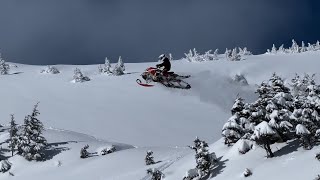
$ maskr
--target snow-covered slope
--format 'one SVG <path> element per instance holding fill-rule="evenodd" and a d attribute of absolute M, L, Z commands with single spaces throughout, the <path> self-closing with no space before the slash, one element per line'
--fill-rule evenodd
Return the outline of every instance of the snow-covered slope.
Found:
<path fill-rule="evenodd" d="M 9 124 L 10 114 L 14 113 L 18 123 L 23 123 L 24 116 L 30 113 L 34 104 L 39 101 L 40 119 L 48 129 L 45 135 L 51 143 L 58 144 L 50 159 L 44 162 L 29 162 L 18 156 L 9 159 L 13 166 L 11 172 L 16 175 L 10 178 L 8 174 L 0 174 L 0 178 L 20 179 L 25 176 L 29 179 L 98 179 L 147 179 L 146 171 L 149 167 L 144 165 L 144 157 L 148 149 L 152 149 L 156 160 L 163 161 L 150 167 L 159 167 L 166 175 L 166 179 L 182 179 L 186 171 L 195 166 L 194 153 L 185 146 L 192 144 L 193 139 L 197 136 L 211 144 L 211 150 L 215 151 L 221 163 L 214 178 L 221 179 L 238 179 L 246 167 L 252 169 L 254 174 L 250 179 L 261 179 L 269 177 L 276 177 L 280 173 L 285 179 L 302 177 L 312 178 L 316 175 L 314 154 L 320 148 L 316 147 L 310 151 L 305 151 L 297 148 L 294 141 L 288 145 L 276 145 L 272 147 L 274 151 L 278 148 L 285 146 L 271 159 L 265 159 L 264 150 L 259 147 L 245 155 L 239 156 L 236 150 L 225 147 L 220 139 L 222 126 L 230 116 L 230 109 L 237 94 L 241 95 L 246 101 L 251 102 L 256 99 L 255 89 L 256 85 L 269 78 L 273 72 L 289 80 L 294 77 L 294 73 L 314 73 L 318 72 L 320 52 L 308 52 L 299 54 L 262 55 L 250 56 L 245 60 L 234 62 L 223 60 L 209 62 L 193 63 L 182 61 L 174 61 L 172 65 L 174 71 L 180 74 L 191 74 L 192 78 L 186 79 L 193 87 L 189 90 L 168 89 L 159 85 L 151 88 L 139 87 L 135 81 L 144 69 L 157 63 L 126 64 L 127 74 L 117 77 L 98 74 L 98 65 L 77 66 L 71 65 L 56 65 L 62 73 L 53 75 L 39 73 L 45 67 L 17 64 L 18 68 L 12 68 L 12 75 L 0 76 L 0 103 L 0 124 Z M 80 149 L 86 144 L 90 145 L 89 151 L 97 152 L 103 147 L 113 144 L 118 146 L 119 151 L 105 156 L 98 155 L 88 159 L 80 159 Z M 92 80 L 84 83 L 71 83 L 73 71 L 78 66 Z M 232 81 L 232 77 L 237 74 L 242 74 L 247 78 L 249 85 L 243 86 Z M 304 177 L 297 169 L 305 161 L 307 165 L 302 165 L 310 175 Z M 0 133 L 0 143 L 6 140 L 8 135 L 6 131 Z M 289 148 L 294 148 L 293 153 L 284 153 Z M 2 147 L 6 148 L 6 143 L 1 143 Z M 96 138 L 85 135 L 79 133 L 88 134 Z M 315 78 L 319 80 L 319 74 Z M 121 143 L 109 143 L 109 141 Z M 61 166 L 57 165 L 60 160 Z"/>

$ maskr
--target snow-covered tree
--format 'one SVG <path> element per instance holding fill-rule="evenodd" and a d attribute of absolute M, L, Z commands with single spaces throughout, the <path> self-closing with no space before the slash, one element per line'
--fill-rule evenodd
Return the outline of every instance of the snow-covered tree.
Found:
<path fill-rule="evenodd" d="M 8 160 L 2 160 L 1 162 L 1 166 L 0 171 L 1 173 L 5 173 L 5 172 L 9 171 L 12 165 Z"/>
<path fill-rule="evenodd" d="M 243 74 L 237 74 L 233 77 L 233 81 L 241 85 L 248 85 L 248 81 L 247 80 Z"/>
<path fill-rule="evenodd" d="M 244 172 L 243 171 L 243 176 L 246 177 L 253 175 L 252 174 L 251 170 L 247 168 L 246 168 Z"/>
<path fill-rule="evenodd" d="M 154 168 L 150 169 L 152 168 L 148 169 L 147 170 L 147 174 L 151 175 L 151 180 L 162 180 L 165 176 L 161 171 Z"/>
<path fill-rule="evenodd" d="M 47 67 L 46 65 L 46 68 L 42 70 L 41 71 L 40 73 L 55 74 L 61 73 L 60 72 L 56 67 L 48 65 Z"/>
<path fill-rule="evenodd" d="M 82 149 L 81 147 L 80 154 L 80 158 L 87 158 L 89 156 L 89 152 L 87 150 L 89 147 L 88 143 L 87 145 L 85 145 Z"/>
<path fill-rule="evenodd" d="M 148 152 L 147 150 L 147 156 L 146 154 L 145 161 L 146 165 L 156 164 L 155 163 L 153 155 L 153 151 L 149 150 Z"/>
<path fill-rule="evenodd" d="M 301 44 L 300 52 L 303 52 L 307 51 L 307 47 L 306 49 L 305 44 L 303 40 Z"/>
<path fill-rule="evenodd" d="M 317 153 L 315 157 L 316 159 L 320 161 L 320 153 Z"/>
<path fill-rule="evenodd" d="M 122 60 L 121 55 L 118 60 L 118 62 L 115 66 L 112 73 L 114 74 L 112 75 L 120 76 L 118 75 L 123 75 L 125 70 L 125 66 Z"/>
<path fill-rule="evenodd" d="M 101 65 L 100 64 L 98 68 L 99 72 L 100 73 L 104 73 L 111 74 L 112 72 L 110 68 L 111 68 L 111 65 L 109 60 L 106 56 L 105 60 L 105 64 Z"/>
<path fill-rule="evenodd" d="M 279 48 L 277 52 L 280 53 L 285 53 L 286 51 L 284 47 L 284 44 L 282 44 Z"/>
<path fill-rule="evenodd" d="M 184 175 L 183 180 L 192 180 L 198 177 L 199 175 L 197 169 L 191 169 L 187 171 L 185 177 Z"/>
<path fill-rule="evenodd" d="M 12 157 L 17 146 L 19 137 L 18 132 L 17 124 L 15 123 L 14 116 L 12 113 L 11 115 L 10 127 L 9 131 L 10 139 L 8 147 L 11 149 L 12 155 Z"/>
<path fill-rule="evenodd" d="M 219 55 L 218 51 L 220 50 L 218 49 L 217 48 L 214 52 L 213 56 L 213 60 L 219 60 L 218 55 Z"/>
<path fill-rule="evenodd" d="M 1 75 L 5 75 L 9 73 L 10 68 L 9 64 L 7 64 L 5 60 L 2 58 L 1 53 L 0 54 L 0 73 Z"/>
<path fill-rule="evenodd" d="M 103 155 L 109 154 L 115 152 L 116 150 L 115 146 L 113 145 L 110 147 L 108 147 L 102 150 L 101 153 Z"/>
<path fill-rule="evenodd" d="M 303 125 L 302 124 L 298 124 L 296 127 L 296 135 L 300 138 L 304 148 L 306 149 L 310 149 L 312 148 L 311 135 L 310 131 Z"/>
<path fill-rule="evenodd" d="M 272 55 L 273 54 L 276 54 L 277 53 L 277 49 L 274 43 L 271 50 Z"/>
<path fill-rule="evenodd" d="M 86 76 L 84 76 L 79 68 L 77 68 L 74 70 L 73 81 L 73 82 L 77 83 L 86 81 L 90 81 L 90 78 Z"/>
<path fill-rule="evenodd" d="M 246 47 L 245 46 L 242 50 L 239 46 L 239 54 L 242 56 L 247 56 L 252 55 L 252 53 L 246 49 L 248 48 Z"/>
<path fill-rule="evenodd" d="M 44 129 L 42 122 L 37 118 L 40 113 L 37 108 L 38 108 L 38 102 L 34 107 L 32 112 L 31 114 L 26 116 L 24 120 L 23 130 L 19 137 L 18 143 L 17 148 L 18 146 L 18 153 L 20 154 L 28 160 L 39 160 L 44 157 L 44 155 L 43 151 L 46 147 L 47 143 L 46 139 L 42 136 L 42 133 Z"/>
<path fill-rule="evenodd" d="M 235 48 L 232 50 L 231 57 L 228 59 L 232 61 L 237 61 L 241 60 L 241 55 L 237 53 L 237 48 Z"/>
<path fill-rule="evenodd" d="M 215 153 L 209 153 L 208 148 L 209 147 L 207 143 L 206 142 L 201 140 L 197 137 L 196 138 L 194 141 L 194 146 L 189 146 L 190 148 L 195 150 L 196 154 L 195 156 L 196 162 L 197 163 L 196 167 L 198 171 L 199 177 L 201 178 L 209 174 L 210 172 L 210 171 L 217 161 L 217 159 Z"/>
<path fill-rule="evenodd" d="M 267 156 L 268 157 L 272 157 L 274 156 L 272 151 L 271 150 L 270 145 L 279 137 L 278 135 L 266 121 L 264 121 L 255 127 L 255 129 L 254 133 L 251 138 L 253 140 L 257 143 L 257 144 L 262 145 L 265 150 L 266 150 Z"/>
<path fill-rule="evenodd" d="M 232 50 L 230 50 L 226 48 L 224 55 L 225 55 L 226 59 L 227 59 L 231 58 L 232 54 Z"/>
<path fill-rule="evenodd" d="M 313 179 L 316 180 L 320 180 L 320 174 L 318 175 Z"/>

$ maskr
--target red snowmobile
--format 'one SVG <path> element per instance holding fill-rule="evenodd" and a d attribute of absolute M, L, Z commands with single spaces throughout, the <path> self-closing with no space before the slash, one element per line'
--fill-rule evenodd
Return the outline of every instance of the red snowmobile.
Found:
<path fill-rule="evenodd" d="M 164 86 L 172 88 L 189 89 L 191 88 L 190 84 L 182 80 L 190 77 L 190 75 L 184 76 L 179 75 L 174 73 L 175 72 L 162 72 L 160 69 L 152 67 L 148 67 L 141 75 L 142 77 L 145 81 L 145 83 L 141 83 L 143 82 L 139 79 L 136 80 L 136 81 L 139 85 L 147 87 L 151 87 L 155 85 L 150 83 L 155 82 L 161 83 Z"/>

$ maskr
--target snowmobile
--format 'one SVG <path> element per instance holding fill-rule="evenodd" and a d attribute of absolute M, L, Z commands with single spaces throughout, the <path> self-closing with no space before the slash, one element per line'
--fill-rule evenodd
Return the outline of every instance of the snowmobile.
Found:
<path fill-rule="evenodd" d="M 153 82 L 156 82 L 161 84 L 165 86 L 165 87 L 174 88 L 185 89 L 189 89 L 192 87 L 188 83 L 182 80 L 190 77 L 190 75 L 182 76 L 177 74 L 173 72 L 170 72 L 162 73 L 161 69 L 152 67 L 148 67 L 141 75 L 141 76 L 145 81 L 145 83 L 144 83 L 139 79 L 136 80 L 137 83 L 142 86 L 147 87 L 152 87 L 154 86 Z"/>

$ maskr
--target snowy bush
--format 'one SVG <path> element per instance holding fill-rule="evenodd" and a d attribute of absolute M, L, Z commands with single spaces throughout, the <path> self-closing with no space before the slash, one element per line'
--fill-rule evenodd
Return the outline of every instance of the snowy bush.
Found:
<path fill-rule="evenodd" d="M 185 59 L 190 62 L 198 62 L 209 61 L 218 60 L 218 49 L 215 50 L 213 54 L 212 55 L 212 50 L 210 50 L 206 52 L 203 54 L 199 54 L 195 48 L 192 50 L 190 49 L 188 53 L 185 53 Z"/>
<path fill-rule="evenodd" d="M 253 175 L 252 174 L 251 170 L 247 168 L 246 168 L 244 172 L 243 171 L 243 176 L 246 177 Z"/>
<path fill-rule="evenodd" d="M 115 146 L 113 145 L 110 147 L 108 147 L 102 150 L 101 153 L 103 155 L 109 154 L 115 152 L 116 150 Z"/>
<path fill-rule="evenodd" d="M 7 64 L 5 60 L 2 58 L 1 53 L 0 54 L 0 73 L 1 75 L 5 75 L 9 73 L 10 68 L 9 64 Z"/>
<path fill-rule="evenodd" d="M 20 154 L 28 160 L 40 160 L 45 157 L 44 156 L 43 150 L 46 148 L 47 142 L 45 138 L 42 135 L 44 128 L 42 123 L 37 117 L 40 113 L 37 108 L 38 108 L 38 102 L 34 107 L 32 112 L 31 114 L 26 116 L 24 120 L 24 123 L 22 132 L 19 136 L 19 138 L 17 144 L 18 153 Z"/>
<path fill-rule="evenodd" d="M 165 176 L 161 171 L 154 168 L 150 169 L 147 169 L 147 174 L 151 175 L 151 180 L 162 180 Z"/>
<path fill-rule="evenodd" d="M 86 76 L 83 75 L 80 69 L 76 68 L 74 71 L 73 80 L 73 82 L 77 83 L 86 81 L 90 81 L 90 78 Z"/>
<path fill-rule="evenodd" d="M 194 141 L 194 146 L 188 146 L 192 149 L 195 150 L 196 154 L 195 156 L 196 162 L 196 168 L 198 172 L 200 178 L 201 178 L 209 174 L 211 170 L 217 161 L 217 159 L 215 153 L 209 153 L 208 149 L 208 145 L 205 141 L 201 141 L 197 136 L 196 139 Z"/>
<path fill-rule="evenodd" d="M 2 160 L 1 162 L 1 166 L 0 171 L 1 173 L 5 173 L 5 172 L 9 171 L 12 165 L 8 160 Z"/>
<path fill-rule="evenodd" d="M 155 163 L 153 155 L 153 153 L 150 149 L 148 152 L 147 150 L 147 156 L 146 154 L 145 161 L 146 165 L 156 164 Z"/>
<path fill-rule="evenodd" d="M 109 59 L 106 57 L 105 60 L 105 64 L 101 65 L 99 65 L 98 69 L 100 74 L 101 73 L 104 74 L 102 73 L 111 74 L 112 73 L 111 68 L 110 70 L 111 66 Z"/>
<path fill-rule="evenodd" d="M 53 74 L 57 74 L 61 72 L 55 67 L 49 65 L 44 69 L 40 71 L 40 73 Z"/>
<path fill-rule="evenodd" d="M 230 55 L 228 59 L 232 61 L 240 61 L 241 59 L 241 55 L 237 52 L 237 48 L 234 48 L 231 53 L 231 57 Z"/>
<path fill-rule="evenodd" d="M 315 179 L 314 177 L 314 180 L 320 180 L 320 175 L 317 175 Z"/>
<path fill-rule="evenodd" d="M 89 145 L 85 145 L 80 151 L 80 158 L 87 158 L 89 156 L 89 152 L 87 150 L 89 147 Z"/>
<path fill-rule="evenodd" d="M 123 75 L 125 70 L 125 66 L 122 60 L 121 55 L 118 60 L 118 62 L 115 66 L 112 72 L 112 74 L 118 76 Z"/>

